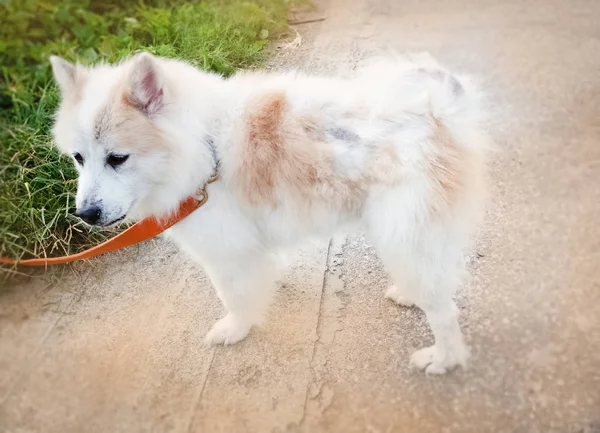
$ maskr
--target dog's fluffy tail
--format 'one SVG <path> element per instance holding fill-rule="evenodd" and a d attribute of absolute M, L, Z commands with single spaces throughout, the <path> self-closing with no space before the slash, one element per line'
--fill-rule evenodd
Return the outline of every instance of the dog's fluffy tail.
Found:
<path fill-rule="evenodd" d="M 359 88 L 363 90 L 365 97 L 370 99 L 372 105 L 379 114 L 389 119 L 397 119 L 400 124 L 403 117 L 418 115 L 423 121 L 424 130 L 431 128 L 431 120 L 442 123 L 455 137 L 459 145 L 469 148 L 475 152 L 481 153 L 493 148 L 489 139 L 482 131 L 482 125 L 486 119 L 482 96 L 471 79 L 465 76 L 452 73 L 442 66 L 428 53 L 399 55 L 371 58 L 358 72 Z M 415 125 L 413 117 L 408 123 Z"/>
<path fill-rule="evenodd" d="M 434 82 L 429 91 L 429 104 L 430 116 L 446 126 L 455 138 L 458 145 L 463 146 L 479 154 L 484 154 L 495 149 L 489 136 L 484 131 L 483 123 L 487 120 L 486 111 L 482 101 L 482 95 L 468 77 L 456 75 L 442 69 L 435 69 L 427 72 L 431 75 Z"/>
<path fill-rule="evenodd" d="M 481 104 L 481 95 L 469 78 L 456 75 L 442 69 L 423 70 L 423 73 L 429 75 L 431 83 L 429 89 L 429 108 L 431 116 L 445 123 L 457 121 L 462 123 L 467 122 L 472 126 L 479 126 L 484 119 L 484 111 Z"/>
<path fill-rule="evenodd" d="M 364 86 L 374 95 L 382 110 L 399 113 L 404 111 L 420 114 L 429 114 L 436 119 L 444 123 L 452 123 L 457 122 L 474 126 L 479 125 L 484 119 L 480 93 L 470 78 L 449 72 L 427 53 L 396 55 L 380 58 L 374 58 L 360 71 L 360 77 Z"/>
<path fill-rule="evenodd" d="M 492 146 L 490 140 L 482 131 L 482 125 L 486 118 L 482 95 L 470 77 L 452 73 L 440 65 L 431 55 L 426 53 L 417 55 L 408 55 L 412 66 L 412 74 L 415 78 L 415 84 L 425 82 L 426 105 L 422 107 L 428 110 L 431 117 L 447 126 L 452 133 L 456 135 L 459 143 L 479 152 L 491 150 Z M 418 84 L 417 88 L 422 87 Z"/>

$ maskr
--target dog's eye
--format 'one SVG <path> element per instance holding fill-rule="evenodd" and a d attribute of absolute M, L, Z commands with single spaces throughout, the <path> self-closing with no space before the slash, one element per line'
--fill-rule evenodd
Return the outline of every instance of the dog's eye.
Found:
<path fill-rule="evenodd" d="M 115 168 L 123 164 L 129 157 L 129 155 L 128 155 L 109 154 L 107 158 L 107 162 L 111 167 Z"/>
<path fill-rule="evenodd" d="M 83 166 L 84 162 L 84 160 L 83 156 L 79 153 L 75 153 L 74 152 L 73 157 L 79 165 Z"/>

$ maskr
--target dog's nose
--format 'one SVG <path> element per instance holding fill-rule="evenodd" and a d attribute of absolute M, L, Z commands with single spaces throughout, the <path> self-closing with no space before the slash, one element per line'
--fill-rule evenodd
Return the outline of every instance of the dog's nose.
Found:
<path fill-rule="evenodd" d="M 76 211 L 75 215 L 79 217 L 88 224 L 93 225 L 97 224 L 101 217 L 102 212 L 99 207 L 92 206 L 91 207 Z"/>

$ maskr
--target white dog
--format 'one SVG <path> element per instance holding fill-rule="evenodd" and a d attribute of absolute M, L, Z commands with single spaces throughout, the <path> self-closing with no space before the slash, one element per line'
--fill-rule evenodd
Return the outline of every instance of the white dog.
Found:
<path fill-rule="evenodd" d="M 85 68 L 52 56 L 53 71 L 63 96 L 53 132 L 61 150 L 73 156 L 80 175 L 76 202 L 78 215 L 88 223 L 105 226 L 174 212 L 182 200 L 196 193 L 215 173 L 219 179 L 208 186 L 210 198 L 204 206 L 166 232 L 177 244 L 203 264 L 228 312 L 207 334 L 206 341 L 215 344 L 231 344 L 246 338 L 252 326 L 260 323 L 269 305 L 277 276 L 275 253 L 313 236 L 330 236 L 338 229 L 351 226 L 365 231 L 396 283 L 386 294 L 401 305 L 416 305 L 425 311 L 435 338 L 435 345 L 417 351 L 410 359 L 415 366 L 438 375 L 466 362 L 468 352 L 457 321 L 458 313 L 451 296 L 463 278 L 463 254 L 479 216 L 482 201 L 485 141 L 480 133 L 476 95 L 467 81 L 454 76 L 434 62 L 393 59 L 376 62 L 350 78 L 309 77 L 296 74 L 242 73 L 228 79 L 201 71 L 181 61 L 157 58 L 143 52 L 120 64 Z"/>

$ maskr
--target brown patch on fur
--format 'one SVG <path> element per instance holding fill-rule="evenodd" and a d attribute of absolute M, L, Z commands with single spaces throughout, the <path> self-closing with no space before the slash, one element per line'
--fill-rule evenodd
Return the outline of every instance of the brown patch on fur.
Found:
<path fill-rule="evenodd" d="M 430 161 L 429 168 L 431 178 L 434 182 L 435 190 L 431 206 L 432 210 L 436 213 L 440 213 L 456 204 L 471 190 L 476 189 L 481 180 L 481 162 L 476 154 L 458 145 L 448 129 L 442 122 L 434 117 L 435 129 L 435 153 Z"/>
<path fill-rule="evenodd" d="M 169 140 L 159 128 L 141 113 L 121 107 L 115 114 L 114 125 L 111 132 L 116 138 L 115 142 L 118 143 L 119 148 L 139 154 L 145 154 L 169 151 L 173 151 L 174 147 L 170 145 Z"/>
<path fill-rule="evenodd" d="M 446 197 L 450 197 L 456 194 L 463 187 L 463 180 L 461 174 L 461 166 L 460 162 L 462 153 L 450 135 L 446 127 L 439 120 L 435 119 L 436 133 L 436 142 L 438 145 L 438 151 L 435 158 L 432 162 L 433 176 Z"/>
<path fill-rule="evenodd" d="M 284 110 L 286 103 L 285 95 L 281 93 L 270 96 L 260 103 L 255 114 L 251 115 L 248 120 L 248 154 L 244 161 L 242 169 L 246 176 L 245 180 L 248 187 L 252 188 L 250 196 L 255 200 L 271 201 L 276 176 L 285 154 L 284 144 L 283 123 Z"/>
<path fill-rule="evenodd" d="M 167 151 L 172 149 L 166 136 L 153 122 L 132 103 L 129 97 L 130 91 L 126 85 L 122 84 L 115 89 L 108 106 L 103 108 L 99 113 L 95 121 L 94 130 L 97 139 L 110 135 L 111 141 L 117 144 L 119 152 L 141 154 Z"/>
<path fill-rule="evenodd" d="M 276 93 L 266 96 L 258 102 L 255 111 L 248 116 L 247 123 L 247 138 L 246 147 L 239 172 L 239 180 L 247 198 L 253 203 L 275 203 L 275 188 L 284 186 L 305 196 L 312 187 L 319 182 L 320 177 L 318 159 L 318 155 L 311 155 L 311 147 L 306 139 L 306 133 L 297 121 L 294 125 L 286 119 L 286 96 L 282 93 Z"/>
<path fill-rule="evenodd" d="M 236 181 L 244 197 L 251 204 L 277 207 L 279 201 L 287 197 L 302 211 L 318 204 L 358 215 L 363 208 L 369 187 L 375 183 L 392 184 L 398 182 L 399 159 L 392 144 L 375 146 L 360 141 L 360 137 L 356 136 L 356 143 L 349 144 L 345 151 L 361 153 L 355 146 L 365 148 L 366 155 L 364 159 L 340 155 L 335 146 L 340 146 L 340 141 L 326 135 L 326 127 L 318 117 L 297 115 L 289 110 L 285 94 L 280 92 L 266 95 L 254 103 L 246 118 L 246 142 L 242 145 L 239 166 L 235 172 Z"/>
<path fill-rule="evenodd" d="M 129 86 L 123 85 L 120 90 L 120 101 L 123 106 L 133 110 L 139 111 L 140 107 L 139 103 L 133 95 L 132 91 Z"/>

